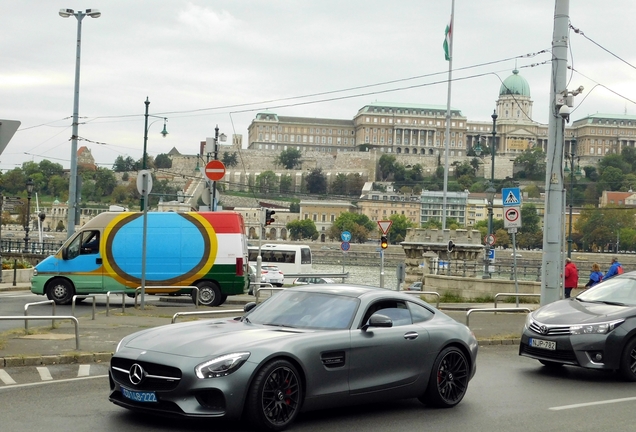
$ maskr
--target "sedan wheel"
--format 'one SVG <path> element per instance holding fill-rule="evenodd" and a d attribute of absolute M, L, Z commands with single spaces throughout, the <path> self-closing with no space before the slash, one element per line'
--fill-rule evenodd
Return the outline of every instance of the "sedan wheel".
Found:
<path fill-rule="evenodd" d="M 626 345 L 624 351 L 622 355 L 620 367 L 620 371 L 623 377 L 627 380 L 632 382 L 636 381 L 636 338 L 632 338 Z"/>
<path fill-rule="evenodd" d="M 258 372 L 250 389 L 247 404 L 248 419 L 255 427 L 277 431 L 285 429 L 296 417 L 301 407 L 302 401 L 302 387 L 298 372 L 292 364 L 285 360 L 274 360 L 267 364 Z"/>
<path fill-rule="evenodd" d="M 468 362 L 464 354 L 457 347 L 447 347 L 438 355 L 434 363 L 427 389 L 424 396 L 419 398 L 421 402 L 434 406 L 442 408 L 449 408 L 458 404 L 463 398 L 467 389 L 469 378 L 469 367 Z"/>
<path fill-rule="evenodd" d="M 57 278 L 50 281 L 46 289 L 47 298 L 54 301 L 57 305 L 63 305 L 70 304 L 75 293 L 74 287 L 67 279 Z"/>

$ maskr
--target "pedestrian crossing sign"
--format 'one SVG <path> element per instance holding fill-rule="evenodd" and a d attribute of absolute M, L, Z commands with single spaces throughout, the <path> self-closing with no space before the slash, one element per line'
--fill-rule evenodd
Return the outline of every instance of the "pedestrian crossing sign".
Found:
<path fill-rule="evenodd" d="M 519 188 L 502 188 L 502 202 L 504 207 L 508 207 L 513 206 L 517 207 L 521 205 L 521 197 Z"/>

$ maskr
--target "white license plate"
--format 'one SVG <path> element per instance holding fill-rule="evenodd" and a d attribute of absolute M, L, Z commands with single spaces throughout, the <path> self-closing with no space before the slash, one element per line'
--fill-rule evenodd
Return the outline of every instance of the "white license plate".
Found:
<path fill-rule="evenodd" d="M 121 386 L 121 391 L 124 397 L 137 402 L 158 402 L 156 396 L 155 392 L 147 392 L 130 390 Z"/>
<path fill-rule="evenodd" d="M 550 350 L 556 350 L 556 342 L 533 338 L 530 338 L 529 341 L 530 346 L 543 349 Z"/>

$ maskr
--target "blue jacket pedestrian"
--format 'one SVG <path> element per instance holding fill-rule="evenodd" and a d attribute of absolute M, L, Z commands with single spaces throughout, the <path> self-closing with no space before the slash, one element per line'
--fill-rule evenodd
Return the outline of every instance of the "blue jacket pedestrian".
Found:
<path fill-rule="evenodd" d="M 603 278 L 603 280 L 606 280 L 610 278 L 619 274 L 622 274 L 622 266 L 618 260 L 616 257 L 612 258 L 610 267 Z"/>

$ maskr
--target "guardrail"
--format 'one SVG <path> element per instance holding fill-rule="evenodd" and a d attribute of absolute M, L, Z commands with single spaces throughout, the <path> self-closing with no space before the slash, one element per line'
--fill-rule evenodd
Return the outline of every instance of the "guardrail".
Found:
<path fill-rule="evenodd" d="M 439 293 L 431 291 L 399 291 L 402 293 L 414 295 L 433 295 L 437 297 L 436 308 L 439 309 L 439 306 L 441 297 Z"/>
<path fill-rule="evenodd" d="M 78 350 L 80 349 L 79 330 L 79 322 L 77 318 L 73 316 L 30 316 L 26 317 L 22 316 L 0 316 L 0 320 L 53 320 L 70 320 L 74 322 L 75 328 L 76 349 Z"/>
<path fill-rule="evenodd" d="M 108 291 L 106 294 L 106 316 L 109 316 L 110 308 L 110 295 L 112 294 L 117 295 L 121 294 L 122 296 L 122 314 L 126 313 L 125 312 L 125 302 L 126 292 L 124 291 Z"/>
<path fill-rule="evenodd" d="M 155 290 L 172 291 L 184 289 L 191 289 L 195 291 L 195 308 L 199 309 L 198 308 L 199 304 L 199 288 L 196 286 L 177 286 L 179 287 L 171 286 L 146 286 L 145 289 L 148 290 Z M 134 307 L 137 308 L 137 300 L 141 292 L 142 287 L 137 287 L 135 291 L 134 302 Z"/>
<path fill-rule="evenodd" d="M 273 285 L 270 283 L 266 283 L 260 282 L 258 283 L 250 283 L 250 287 L 254 286 L 259 287 L 254 290 L 253 290 L 255 297 L 255 302 L 258 303 L 259 301 L 259 292 L 261 287 L 265 287 L 267 289 L 274 289 Z"/>
<path fill-rule="evenodd" d="M 92 298 L 92 320 L 95 320 L 96 308 L 96 295 L 74 295 L 72 298 L 72 307 L 71 311 L 73 316 L 75 316 L 75 312 L 76 300 L 79 299 Z"/>
<path fill-rule="evenodd" d="M 24 316 L 27 317 L 28 315 L 28 308 L 31 306 L 47 304 L 51 304 L 52 306 L 53 313 L 52 314 L 54 317 L 56 314 L 56 305 L 54 301 L 52 300 L 45 300 L 47 301 L 42 301 L 38 302 L 28 303 L 24 305 Z M 29 318 L 25 319 L 25 330 L 28 331 L 28 319 Z M 55 319 L 53 319 L 51 325 L 54 326 Z"/>
<path fill-rule="evenodd" d="M 498 301 L 498 297 L 502 297 L 504 296 L 511 297 L 509 296 L 516 297 L 540 297 L 541 295 L 542 294 L 526 293 L 521 294 L 517 293 L 497 293 L 494 297 L 494 308 L 497 308 Z"/>
<path fill-rule="evenodd" d="M 209 315 L 215 315 L 233 313 L 242 313 L 245 311 L 242 309 L 231 309 L 227 310 L 219 311 L 220 310 L 213 311 L 209 311 L 187 312 L 178 312 L 173 315 L 171 323 L 175 323 L 178 317 L 182 316 L 186 316 Z"/>
<path fill-rule="evenodd" d="M 340 278 L 344 280 L 349 277 L 349 272 L 339 273 L 315 273 L 310 273 L 284 274 L 285 278 L 311 277 L 319 277 L 336 278 Z"/>
<path fill-rule="evenodd" d="M 271 284 L 259 284 L 262 285 L 270 285 L 269 287 L 265 287 L 259 288 L 255 291 L 255 296 L 256 300 L 255 300 L 258 305 L 259 301 L 259 295 L 260 291 L 268 291 L 270 292 L 270 296 L 273 295 L 274 290 L 275 291 L 281 291 L 285 289 L 286 288 L 278 287 L 272 287 Z"/>
<path fill-rule="evenodd" d="M 531 309 L 524 307 L 518 308 L 498 308 L 500 309 L 492 308 L 487 308 L 471 309 L 466 312 L 466 326 L 469 326 L 469 317 L 472 313 L 481 312 L 525 312 L 530 313 Z"/>

